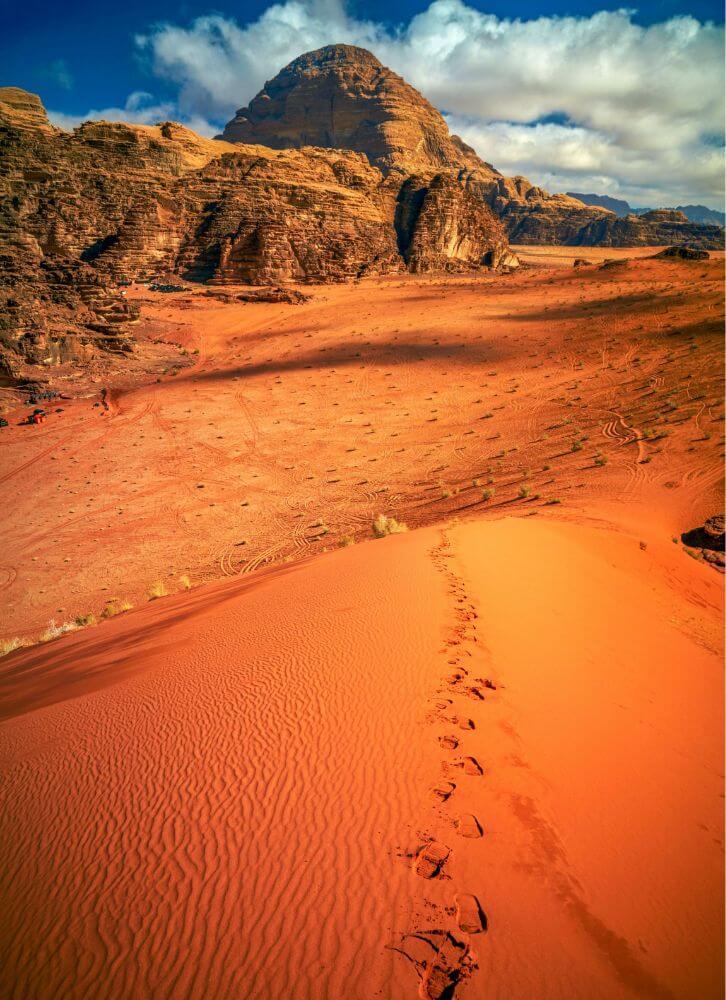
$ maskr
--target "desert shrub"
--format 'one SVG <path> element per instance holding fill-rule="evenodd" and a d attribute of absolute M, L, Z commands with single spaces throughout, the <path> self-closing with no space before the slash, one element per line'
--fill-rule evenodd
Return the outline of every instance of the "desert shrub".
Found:
<path fill-rule="evenodd" d="M 481 480 L 478 478 L 473 478 L 472 483 L 473 487 L 477 488 L 481 486 Z"/>
<path fill-rule="evenodd" d="M 521 499 L 525 499 L 529 497 L 531 492 L 530 488 L 526 486 L 521 486 L 518 492 L 518 497 Z"/>
<path fill-rule="evenodd" d="M 186 590 L 190 590 L 192 586 L 191 578 L 186 574 L 185 574 L 180 577 L 179 581 L 182 589 Z"/>
<path fill-rule="evenodd" d="M 576 452 L 582 450 L 583 446 L 581 441 L 577 440 L 573 440 L 571 446 L 571 451 Z"/>
<path fill-rule="evenodd" d="M 340 542 L 341 547 L 348 547 L 352 546 L 355 542 L 354 538 L 350 534 L 346 534 L 341 537 Z"/>
<path fill-rule="evenodd" d="M 169 594 L 163 581 L 157 581 L 149 588 L 149 600 L 153 600 L 161 598 Z"/>
<path fill-rule="evenodd" d="M 594 461 L 595 465 L 602 467 L 606 465 L 608 461 L 608 457 L 598 452 L 595 456 Z"/>
<path fill-rule="evenodd" d="M 551 498 L 546 501 L 546 505 L 560 505 L 562 501 L 558 498 Z"/>
<path fill-rule="evenodd" d="M 54 619 L 50 619 L 47 627 L 40 637 L 40 642 L 48 642 L 70 632 L 75 631 L 79 626 L 74 622 L 68 622 L 57 625 Z"/>
<path fill-rule="evenodd" d="M 115 598 L 110 600 L 109 600 L 101 613 L 102 619 L 107 619 L 126 612 L 132 609 L 133 605 L 129 602 L 125 600 L 120 600 Z"/>
<path fill-rule="evenodd" d="M 482 491 L 482 500 L 487 501 L 491 499 L 494 495 L 495 491 L 491 488 L 487 488 Z"/>
<path fill-rule="evenodd" d="M 380 513 L 374 520 L 372 524 L 373 533 L 377 538 L 381 538 L 391 534 L 402 533 L 408 531 L 407 525 L 397 521 L 394 517 L 390 517 Z"/>
<path fill-rule="evenodd" d="M 97 621 L 95 614 L 91 613 L 84 615 L 80 615 L 75 618 L 75 625 L 79 628 L 89 627 L 95 625 Z"/>
<path fill-rule="evenodd" d="M 17 649 L 22 647 L 25 643 L 20 638 L 16 637 L 11 639 L 7 639 L 0 641 L 0 657 L 4 656 Z"/>

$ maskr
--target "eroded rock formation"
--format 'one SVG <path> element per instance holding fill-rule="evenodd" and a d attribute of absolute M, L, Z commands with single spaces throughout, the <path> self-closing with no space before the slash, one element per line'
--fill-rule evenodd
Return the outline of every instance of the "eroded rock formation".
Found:
<path fill-rule="evenodd" d="M 430 172 L 416 182 L 422 194 L 409 205 L 407 221 L 410 231 L 402 246 L 397 226 L 399 192 L 406 177 L 388 178 L 361 153 L 314 148 L 278 150 L 258 145 L 236 145 L 202 138 L 179 125 L 140 126 L 90 121 L 70 134 L 51 127 L 39 99 L 13 88 L 0 91 L 0 303 L 5 302 L 0 337 L 6 361 L 10 352 L 32 361 L 82 356 L 91 348 L 120 349 L 124 327 L 135 315 L 114 285 L 121 280 L 147 280 L 170 275 L 217 284 L 272 284 L 287 281 L 336 281 L 399 271 L 409 266 L 417 271 L 497 265 L 508 244 L 503 229 L 486 204 L 448 176 Z"/>
<path fill-rule="evenodd" d="M 663 209 L 650 211 L 639 216 L 631 215 L 621 218 L 608 213 L 607 217 L 591 222 L 581 231 L 575 245 L 594 245 L 618 247 L 641 246 L 654 246 L 672 244 L 686 244 L 702 250 L 718 250 L 724 248 L 724 231 L 720 226 L 692 223 L 681 211 Z"/>
<path fill-rule="evenodd" d="M 521 177 L 506 178 L 449 131 L 443 118 L 419 93 L 364 49 L 336 44 L 300 57 L 280 72 L 227 126 L 220 140 L 205 139 L 172 122 L 149 127 L 89 121 L 69 134 L 50 125 L 40 99 L 15 88 L 0 88 L 0 362 L 11 369 L 13 358 L 51 362 L 99 351 L 129 348 L 128 326 L 136 316 L 118 286 L 118 281 L 181 278 L 221 285 L 348 280 L 372 274 L 458 270 L 514 263 L 507 242 L 624 245 L 675 243 L 721 247 L 722 229 L 694 226 L 677 212 L 655 212 L 623 219 L 565 195 L 552 195 Z"/>
<path fill-rule="evenodd" d="M 476 153 L 450 132 L 440 113 L 402 78 L 384 66 L 368 50 L 348 45 L 331 45 L 302 55 L 280 71 L 246 107 L 239 110 L 220 137 L 230 142 L 255 143 L 279 149 L 307 146 L 348 149 L 364 154 L 371 163 L 385 172 L 396 170 L 409 174 L 467 164 L 473 168 L 487 170 L 491 176 L 498 176 L 498 171 L 481 161 Z"/>
<path fill-rule="evenodd" d="M 613 212 L 563 194 L 551 194 L 522 177 L 506 178 L 449 130 L 441 114 L 418 92 L 366 50 L 354 46 L 332 45 L 300 56 L 267 82 L 261 92 L 227 124 L 221 137 L 231 142 L 256 142 L 279 149 L 312 145 L 357 150 L 387 175 L 413 175 L 430 180 L 434 175 L 445 171 L 488 204 L 503 223 L 513 243 L 626 246 L 655 245 L 684 240 L 714 249 L 723 247 L 723 231 L 717 227 L 700 227 L 661 217 L 662 211 L 620 221 Z"/>

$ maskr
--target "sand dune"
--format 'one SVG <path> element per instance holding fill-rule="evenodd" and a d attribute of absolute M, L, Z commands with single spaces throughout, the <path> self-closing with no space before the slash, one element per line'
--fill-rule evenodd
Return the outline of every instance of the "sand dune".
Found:
<path fill-rule="evenodd" d="M 7 996 L 357 998 L 455 995 L 475 998 L 649 997 L 717 998 L 723 991 L 721 578 L 654 533 L 653 538 L 530 517 L 452 524 L 355 546 L 260 575 L 211 585 L 0 661 L 2 967 L 0 989 Z"/>
<path fill-rule="evenodd" d="M 451 516 L 523 514 L 560 500 L 562 516 L 618 525 L 659 522 L 664 540 L 695 526 L 723 504 L 723 259 L 677 263 L 638 259 L 615 269 L 572 268 L 572 256 L 624 257 L 623 250 L 530 247 L 527 259 L 539 264 L 511 275 L 366 280 L 357 285 L 307 287 L 311 299 L 302 305 L 226 303 L 191 291 L 163 296 L 138 287 L 129 294 L 145 299 L 140 351 L 121 365 L 110 362 L 85 381 L 62 369 L 51 371 L 56 385 L 73 396 L 39 428 L 15 425 L 28 407 L 16 407 L 0 437 L 0 498 L 5 546 L 0 554 L 0 636 L 36 637 L 49 623 L 99 611 L 112 596 L 145 602 L 150 583 L 161 578 L 174 591 L 183 573 L 198 582 L 247 573 L 337 546 L 345 536 L 369 537 L 372 517 L 393 512 L 412 527 L 436 524 Z M 169 365 L 171 343 L 187 352 Z M 99 403 L 106 386 L 108 411 Z M 627 251 L 635 259 L 653 251 Z"/>

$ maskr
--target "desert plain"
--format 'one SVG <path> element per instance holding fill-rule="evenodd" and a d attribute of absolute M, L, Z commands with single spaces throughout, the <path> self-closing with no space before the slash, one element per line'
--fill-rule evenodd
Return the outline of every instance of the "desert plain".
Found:
<path fill-rule="evenodd" d="M 397 998 L 402 997 L 720 997 L 723 993 L 723 577 L 680 537 L 723 509 L 723 253 L 700 261 L 652 259 L 656 249 L 520 247 L 521 267 L 513 273 L 372 278 L 351 284 L 304 286 L 305 302 L 241 302 L 229 286 L 162 293 L 134 283 L 126 293 L 143 304 L 135 353 L 127 365 L 104 359 L 82 371 L 53 368 L 54 400 L 43 425 L 20 426 L 29 408 L 12 392 L 0 443 L 2 636 L 34 642 L 0 659 L 1 993 L 10 996 Z M 98 623 L 39 643 L 49 629 L 91 614 Z M 409 529 L 376 539 L 371 525 L 382 514 Z"/>

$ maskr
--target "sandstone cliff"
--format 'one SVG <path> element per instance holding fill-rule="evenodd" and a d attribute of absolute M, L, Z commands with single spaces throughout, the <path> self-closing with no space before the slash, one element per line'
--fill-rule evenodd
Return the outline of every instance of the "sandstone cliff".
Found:
<path fill-rule="evenodd" d="M 300 57 L 284 68 L 226 128 L 220 140 L 205 139 L 172 122 L 149 127 L 89 121 L 69 134 L 50 125 L 39 98 L 16 88 L 0 88 L 0 365 L 11 371 L 14 358 L 53 362 L 99 350 L 130 350 L 129 324 L 136 318 L 116 284 L 120 279 L 149 279 L 171 274 L 216 284 L 347 280 L 369 274 L 458 270 L 512 263 L 507 241 L 621 246 L 689 242 L 708 248 L 722 246 L 723 230 L 690 224 L 680 213 L 656 212 L 624 219 L 565 195 L 552 195 L 521 177 L 506 178 L 449 131 L 443 118 L 416 90 L 363 49 L 335 44 Z"/>
<path fill-rule="evenodd" d="M 473 150 L 451 134 L 440 113 L 402 78 L 384 66 L 368 50 L 348 45 L 331 45 L 298 57 L 271 80 L 246 108 L 240 109 L 220 137 L 230 142 L 257 143 L 277 149 L 307 146 L 348 149 L 363 153 L 371 163 L 385 172 L 395 169 L 408 174 L 466 164 L 497 177 L 498 172 L 481 161 Z"/>
<path fill-rule="evenodd" d="M 724 229 L 717 225 L 704 225 L 691 222 L 681 211 L 662 209 L 650 211 L 639 216 L 630 214 L 624 218 L 610 216 L 592 222 L 579 233 L 575 242 L 580 245 L 596 245 L 617 247 L 671 245 L 688 244 L 704 250 L 719 250 L 724 248 Z"/>
<path fill-rule="evenodd" d="M 70 134 L 51 127 L 39 99 L 14 88 L 0 89 L 0 346 L 7 371 L 14 355 L 33 362 L 83 356 L 93 349 L 123 349 L 125 325 L 135 317 L 114 283 L 122 279 L 148 279 L 171 273 L 199 282 L 264 284 L 285 281 L 336 281 L 412 268 L 418 271 L 497 265 L 508 243 L 502 227 L 486 204 L 432 173 L 421 179 L 406 218 L 412 234 L 401 243 L 397 229 L 400 182 L 388 179 L 360 152 L 311 148 L 283 150 L 204 139 L 174 123 L 143 127 L 90 121 Z"/>
<path fill-rule="evenodd" d="M 231 142 L 256 142 L 279 149 L 312 145 L 350 149 L 362 153 L 388 176 L 413 175 L 431 180 L 436 174 L 447 173 L 489 206 L 502 221 L 511 242 L 531 244 L 609 245 L 616 246 L 658 244 L 682 238 L 713 249 L 723 246 L 723 233 L 704 226 L 681 231 L 634 218 L 625 226 L 618 226 L 615 214 L 566 195 L 551 194 L 522 177 L 506 178 L 482 159 L 458 137 L 450 134 L 442 115 L 402 78 L 384 66 L 367 50 L 347 45 L 332 45 L 300 56 L 267 82 L 261 92 L 227 124 L 221 137 Z"/>

